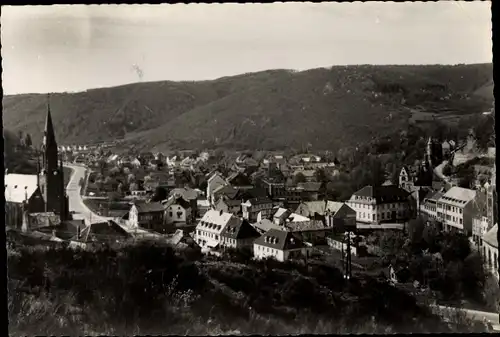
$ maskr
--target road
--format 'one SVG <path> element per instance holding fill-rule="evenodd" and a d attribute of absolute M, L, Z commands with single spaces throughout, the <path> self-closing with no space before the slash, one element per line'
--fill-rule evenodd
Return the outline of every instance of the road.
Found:
<path fill-rule="evenodd" d="M 63 165 L 68 168 L 72 169 L 72 175 L 70 180 L 66 189 L 69 200 L 69 206 L 70 212 L 75 212 L 72 217 L 75 219 L 83 219 L 86 225 L 90 225 L 92 223 L 110 220 L 113 218 L 99 216 L 91 211 L 84 203 L 80 194 L 81 188 L 79 184 L 80 179 L 85 179 L 86 167 L 79 165 L 71 164 L 67 163 Z"/>
<path fill-rule="evenodd" d="M 72 217 L 77 220 L 82 219 L 88 227 L 91 223 L 104 222 L 110 220 L 118 220 L 112 217 L 103 217 L 91 211 L 84 203 L 81 194 L 81 187 L 79 184 L 80 179 L 85 179 L 85 173 L 87 169 L 85 166 L 71 163 L 65 163 L 64 166 L 68 168 L 72 169 L 72 175 L 66 189 L 69 200 L 69 210 L 75 212 Z M 131 228 L 117 221 L 116 221 L 118 225 L 131 234 L 137 237 L 142 237 L 146 238 L 151 237 L 153 238 L 162 237 L 158 234 L 154 234 L 140 228 Z"/>

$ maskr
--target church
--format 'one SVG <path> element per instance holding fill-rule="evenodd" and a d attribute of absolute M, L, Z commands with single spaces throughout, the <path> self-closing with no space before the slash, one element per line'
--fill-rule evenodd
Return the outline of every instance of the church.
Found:
<path fill-rule="evenodd" d="M 38 160 L 38 171 L 36 175 L 32 175 L 9 173 L 6 172 L 5 179 L 6 221 L 6 226 L 13 228 L 23 228 L 26 226 L 27 214 L 40 213 L 44 213 L 48 218 L 57 219 L 57 223 L 69 220 L 69 206 L 64 184 L 64 176 L 62 160 L 59 156 L 50 109 L 50 105 L 48 105 L 44 135 L 41 149 L 42 155 L 42 163 Z"/>

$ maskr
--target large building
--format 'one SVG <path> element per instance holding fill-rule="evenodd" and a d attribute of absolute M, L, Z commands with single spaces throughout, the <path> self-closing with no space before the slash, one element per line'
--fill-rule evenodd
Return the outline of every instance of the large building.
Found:
<path fill-rule="evenodd" d="M 366 186 L 353 194 L 346 204 L 356 212 L 356 221 L 363 223 L 374 223 L 378 224 L 382 222 L 403 222 L 409 219 L 410 213 L 410 207 L 408 198 L 409 193 L 396 185 L 391 185 L 374 187 L 372 186 Z"/>
<path fill-rule="evenodd" d="M 443 222 L 443 230 L 450 231 L 456 231 L 468 235 L 472 235 L 472 226 L 474 216 L 479 212 L 478 203 L 482 202 L 480 196 L 477 191 L 454 186 L 439 198 L 436 209 L 437 219 Z"/>

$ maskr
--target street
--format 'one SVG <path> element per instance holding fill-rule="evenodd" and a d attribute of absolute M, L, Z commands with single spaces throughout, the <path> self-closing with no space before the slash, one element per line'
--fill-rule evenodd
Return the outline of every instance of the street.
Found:
<path fill-rule="evenodd" d="M 91 211 L 84 203 L 80 194 L 81 188 L 79 184 L 80 179 L 85 179 L 85 174 L 86 168 L 83 166 L 67 163 L 63 165 L 68 168 L 72 169 L 72 175 L 70 180 L 66 189 L 69 201 L 69 206 L 70 212 L 75 212 L 72 217 L 75 219 L 83 219 L 88 227 L 92 223 L 110 220 L 111 218 L 103 217 L 96 214 Z"/>

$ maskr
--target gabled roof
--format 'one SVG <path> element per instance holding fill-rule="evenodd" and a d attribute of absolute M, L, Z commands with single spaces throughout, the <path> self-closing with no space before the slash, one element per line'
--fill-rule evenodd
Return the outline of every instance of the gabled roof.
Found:
<path fill-rule="evenodd" d="M 396 201 L 401 198 L 408 198 L 409 193 L 396 185 L 384 186 L 375 187 L 368 185 L 357 191 L 353 195 L 362 197 L 366 197 L 375 198 L 377 203 L 381 203 L 392 202 Z"/>
<path fill-rule="evenodd" d="M 356 211 L 354 210 L 346 204 L 343 204 L 342 202 L 342 204 L 337 211 L 333 214 L 333 218 L 336 219 L 340 219 L 345 217 L 349 214 L 353 214 L 356 215 Z"/>
<path fill-rule="evenodd" d="M 138 213 L 144 213 L 159 212 L 163 212 L 164 210 L 164 206 L 159 202 L 150 202 L 148 203 L 136 203 L 135 205 L 138 211 Z"/>
<path fill-rule="evenodd" d="M 253 206 L 257 205 L 273 203 L 271 202 L 273 201 L 266 197 L 262 197 L 258 198 L 254 198 L 246 200 L 244 204 Z"/>
<path fill-rule="evenodd" d="M 252 225 L 261 232 L 266 232 L 271 229 L 283 230 L 282 229 L 279 225 L 277 225 L 268 219 L 262 219 L 262 220 Z"/>
<path fill-rule="evenodd" d="M 283 208 L 279 207 L 275 213 L 274 212 L 273 217 L 279 218 L 284 220 L 285 219 L 289 217 L 292 213 L 290 210 Z"/>
<path fill-rule="evenodd" d="M 483 237 L 483 241 L 496 248 L 498 248 L 498 241 L 497 236 L 498 228 L 498 224 L 495 224 Z"/>
<path fill-rule="evenodd" d="M 222 212 L 214 210 L 208 210 L 204 215 L 200 221 L 198 225 L 198 226 L 202 226 L 205 222 L 206 223 L 213 225 L 220 226 L 220 231 L 229 223 L 239 219 L 235 217 L 230 213 Z"/>
<path fill-rule="evenodd" d="M 230 185 L 223 185 L 221 186 L 220 186 L 213 191 L 213 195 L 214 195 L 216 199 L 220 196 L 223 195 L 230 199 L 233 199 L 238 195 L 239 191 L 240 190 Z"/>
<path fill-rule="evenodd" d="M 317 192 L 321 190 L 322 184 L 321 182 L 302 182 L 297 184 L 297 188 L 302 189 L 307 192 Z"/>
<path fill-rule="evenodd" d="M 189 188 L 176 188 L 171 191 L 170 190 L 169 196 L 172 196 L 176 194 L 181 195 L 184 200 L 188 201 L 192 200 L 196 200 L 198 197 L 198 193 L 196 190 Z"/>
<path fill-rule="evenodd" d="M 5 196 L 6 202 L 22 203 L 26 198 L 29 199 L 35 192 L 38 187 L 38 179 L 37 175 L 15 174 L 10 174 L 5 175 Z"/>
<path fill-rule="evenodd" d="M 453 204 L 457 206 L 463 206 L 474 199 L 475 199 L 476 195 L 476 191 L 456 186 L 451 187 L 439 200 L 440 202 L 444 202 L 448 204 Z"/>
<path fill-rule="evenodd" d="M 256 238 L 260 236 L 257 230 L 245 220 L 238 219 L 238 220 L 225 226 L 220 235 L 226 237 L 236 239 L 243 239 Z"/>
<path fill-rule="evenodd" d="M 257 239 L 255 240 L 254 244 L 256 244 L 280 250 L 284 250 L 297 249 L 305 247 L 305 246 L 302 240 L 297 234 L 287 231 L 279 230 L 275 229 L 271 229 Z"/>
<path fill-rule="evenodd" d="M 285 224 L 285 227 L 289 230 L 293 232 L 314 231 L 319 230 L 323 230 L 327 228 L 323 222 L 318 220 L 309 220 L 311 221 L 306 221 L 290 222 Z"/>
<path fill-rule="evenodd" d="M 185 209 L 187 209 L 191 207 L 191 206 L 190 202 L 185 200 L 182 196 L 174 195 L 168 199 L 161 202 L 162 206 L 162 210 L 166 209 L 171 206 L 174 205 L 178 205 Z"/>

